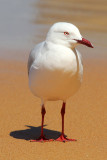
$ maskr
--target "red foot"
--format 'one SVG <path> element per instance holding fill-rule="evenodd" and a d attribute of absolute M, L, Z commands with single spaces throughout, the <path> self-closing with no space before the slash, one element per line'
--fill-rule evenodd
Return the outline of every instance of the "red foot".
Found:
<path fill-rule="evenodd" d="M 59 135 L 61 136 L 54 141 L 66 142 L 73 141 L 78 141 L 74 139 L 69 139 L 64 136 L 65 135 Z"/>
<path fill-rule="evenodd" d="M 42 137 L 41 135 L 38 139 L 34 140 L 30 140 L 30 142 L 48 142 L 53 141 L 53 139 L 49 139 L 45 138 L 44 134 Z"/>

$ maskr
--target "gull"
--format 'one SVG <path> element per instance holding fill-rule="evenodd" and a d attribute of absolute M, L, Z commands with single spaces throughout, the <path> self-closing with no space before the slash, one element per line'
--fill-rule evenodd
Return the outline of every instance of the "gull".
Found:
<path fill-rule="evenodd" d="M 75 139 L 70 139 L 65 136 L 64 131 L 64 119 L 66 103 L 67 99 L 74 95 L 80 87 L 81 85 L 83 74 L 83 67 L 81 54 L 79 52 L 76 48 L 77 45 L 82 44 L 87 46 L 93 48 L 93 45 L 81 35 L 78 28 L 74 25 L 70 23 L 64 22 L 58 22 L 54 24 L 53 24 L 51 28 L 49 30 L 46 37 L 45 41 L 41 42 L 42 43 L 37 44 L 31 52 L 28 59 L 28 66 L 29 86 L 31 91 L 35 96 L 40 98 L 41 100 L 41 112 L 42 116 L 41 133 L 40 137 L 38 139 L 30 140 L 32 141 L 39 142 L 52 141 L 52 139 L 47 139 L 44 134 L 43 132 L 44 118 L 46 112 L 45 105 L 47 101 L 55 101 L 59 100 L 63 101 L 61 110 L 62 124 L 62 131 L 60 136 L 55 140 L 58 141 L 62 142 L 71 141 L 75 141 Z"/>

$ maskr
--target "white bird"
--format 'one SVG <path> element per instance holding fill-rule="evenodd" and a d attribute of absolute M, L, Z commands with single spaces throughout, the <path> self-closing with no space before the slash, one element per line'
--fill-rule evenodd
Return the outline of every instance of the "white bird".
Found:
<path fill-rule="evenodd" d="M 41 98 L 42 106 L 41 112 L 42 116 L 41 134 L 39 138 L 31 141 L 51 141 L 44 137 L 43 131 L 44 117 L 44 116 L 46 112 L 45 107 L 45 102 L 48 101 L 52 101 L 61 100 L 63 101 L 62 110 L 61 108 L 62 124 L 62 132 L 59 138 L 55 140 L 64 142 L 67 141 L 72 141 L 75 139 L 68 139 L 64 134 L 64 120 L 65 108 L 66 102 L 68 98 L 75 94 L 75 93 L 79 88 L 81 84 L 82 80 L 83 72 L 83 66 L 81 56 L 80 54 L 75 47 L 79 44 L 83 44 L 89 47 L 93 47 L 91 43 L 89 41 L 82 37 L 77 27 L 70 23 L 62 22 L 58 22 L 53 25 L 50 29 L 47 35 L 46 40 L 36 45 L 34 49 L 31 52 L 29 56 L 28 63 L 29 85 L 30 88 L 33 94 L 38 97 Z"/>

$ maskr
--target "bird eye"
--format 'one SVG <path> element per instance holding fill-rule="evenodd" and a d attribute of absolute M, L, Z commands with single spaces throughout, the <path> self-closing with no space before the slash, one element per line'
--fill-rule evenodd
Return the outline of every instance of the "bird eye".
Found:
<path fill-rule="evenodd" d="M 69 35 L 69 33 L 68 32 L 64 32 L 64 35 Z"/>

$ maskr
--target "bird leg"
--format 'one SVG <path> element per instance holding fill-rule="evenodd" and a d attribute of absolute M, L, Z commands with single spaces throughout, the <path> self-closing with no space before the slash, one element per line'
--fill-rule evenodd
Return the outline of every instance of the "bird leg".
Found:
<path fill-rule="evenodd" d="M 77 141 L 74 139 L 70 139 L 66 138 L 66 136 L 64 134 L 64 121 L 65 107 L 66 103 L 64 101 L 61 109 L 62 123 L 62 132 L 59 138 L 56 139 L 56 141 L 64 142 L 71 141 Z"/>
<path fill-rule="evenodd" d="M 45 135 L 43 133 L 43 127 L 44 121 L 44 117 L 46 113 L 46 111 L 44 105 L 43 103 L 41 111 L 42 117 L 41 130 L 41 134 L 39 138 L 35 140 L 31 140 L 31 142 L 41 142 L 52 141 L 52 139 L 48 140 L 50 139 L 45 138 Z"/>

